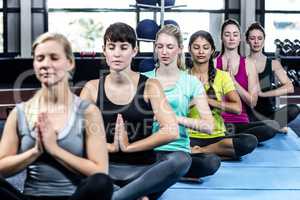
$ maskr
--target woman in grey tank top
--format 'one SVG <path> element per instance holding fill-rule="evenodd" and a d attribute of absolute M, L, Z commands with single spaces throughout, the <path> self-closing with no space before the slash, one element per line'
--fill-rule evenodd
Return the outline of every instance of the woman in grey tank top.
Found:
<path fill-rule="evenodd" d="M 5 125 L 0 145 L 0 175 L 7 177 L 26 169 L 27 175 L 23 192 L 19 192 L 4 179 L 0 177 L 0 197 L 9 200 L 37 199 L 41 200 L 50 199 L 70 199 L 74 200 L 93 199 L 111 199 L 112 191 L 112 182 L 108 175 L 108 155 L 106 147 L 106 140 L 100 111 L 96 106 L 80 99 L 71 92 L 68 82 L 68 72 L 74 68 L 75 64 L 70 42 L 62 35 L 54 33 L 45 33 L 36 39 L 32 47 L 35 74 L 42 87 L 29 101 L 17 105 L 15 109 L 9 115 Z"/>

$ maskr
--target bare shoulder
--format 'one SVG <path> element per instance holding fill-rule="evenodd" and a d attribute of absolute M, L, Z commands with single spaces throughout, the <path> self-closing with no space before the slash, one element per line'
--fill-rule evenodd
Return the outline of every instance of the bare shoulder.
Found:
<path fill-rule="evenodd" d="M 279 70 L 283 70 L 283 68 L 280 62 L 281 61 L 276 60 L 272 60 L 272 70 L 275 71 Z"/>
<path fill-rule="evenodd" d="M 81 91 L 80 96 L 82 99 L 89 100 L 95 103 L 97 98 L 98 90 L 99 79 L 94 79 L 96 80 L 91 80 L 87 82 L 84 86 Z"/>
<path fill-rule="evenodd" d="M 85 87 L 93 89 L 98 89 L 99 81 L 99 79 L 93 79 L 95 80 L 91 80 L 87 82 L 84 86 Z"/>
<path fill-rule="evenodd" d="M 152 78 L 148 78 L 150 79 L 147 79 L 146 83 L 145 88 L 147 91 L 148 92 L 152 93 L 158 91 L 156 90 L 161 90 L 162 87 L 160 83 L 157 79 Z"/>
<path fill-rule="evenodd" d="M 246 57 L 245 63 L 246 65 L 246 70 L 247 74 L 254 74 L 256 73 L 256 69 L 255 62 L 252 58 Z"/>

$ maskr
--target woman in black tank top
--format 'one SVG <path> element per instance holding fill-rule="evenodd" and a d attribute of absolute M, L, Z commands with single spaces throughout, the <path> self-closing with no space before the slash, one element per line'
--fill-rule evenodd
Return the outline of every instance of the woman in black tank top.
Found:
<path fill-rule="evenodd" d="M 264 119 L 273 119 L 277 121 L 282 129 L 282 131 L 287 131 L 286 127 L 288 123 L 297 117 L 300 112 L 299 107 L 295 104 L 290 104 L 283 107 L 279 109 L 276 108 L 275 101 L 275 97 L 278 97 L 282 95 L 286 95 L 294 92 L 294 88 L 292 83 L 287 76 L 285 71 L 279 61 L 268 58 L 263 54 L 262 50 L 264 46 L 265 33 L 263 27 L 258 23 L 252 23 L 249 27 L 246 33 L 246 40 L 249 45 L 250 49 L 250 53 L 249 58 L 254 60 L 256 64 L 257 71 L 259 75 L 260 88 L 261 90 L 258 94 L 259 98 L 258 99 L 257 106 L 251 111 L 252 120 L 260 121 Z M 276 88 L 274 87 L 275 81 L 274 73 L 280 82 L 280 86 Z"/>
<path fill-rule="evenodd" d="M 113 199 L 136 199 L 141 197 L 155 199 L 164 191 L 186 173 L 191 163 L 190 156 L 183 152 L 170 152 L 154 153 L 154 148 L 177 139 L 179 135 L 178 130 L 178 126 L 175 116 L 167 102 L 161 86 L 157 80 L 150 79 L 131 70 L 131 64 L 132 58 L 137 54 L 136 41 L 136 37 L 134 29 L 128 25 L 123 23 L 116 23 L 111 25 L 106 31 L 104 37 L 104 46 L 103 50 L 110 71 L 101 74 L 99 79 L 90 81 L 86 84 L 81 93 L 81 97 L 92 101 L 101 109 L 105 126 L 107 139 L 107 145 L 110 155 L 110 167 L 109 172 L 115 183 L 121 188 L 113 193 Z M 152 134 L 152 123 L 154 118 L 159 122 L 160 128 L 157 132 Z"/>

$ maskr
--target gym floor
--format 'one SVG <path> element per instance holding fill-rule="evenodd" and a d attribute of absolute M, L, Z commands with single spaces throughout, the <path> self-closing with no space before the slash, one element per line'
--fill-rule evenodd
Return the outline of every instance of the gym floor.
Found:
<path fill-rule="evenodd" d="M 243 157 L 241 161 L 230 161 L 222 162 L 221 166 L 215 175 L 204 178 L 202 183 L 178 183 L 172 186 L 160 199 L 161 200 L 242 200 L 281 200 L 285 199 L 292 200 L 300 200 L 300 141 L 298 136 L 289 128 L 288 134 L 278 134 L 270 140 L 263 143 L 252 153 Z"/>

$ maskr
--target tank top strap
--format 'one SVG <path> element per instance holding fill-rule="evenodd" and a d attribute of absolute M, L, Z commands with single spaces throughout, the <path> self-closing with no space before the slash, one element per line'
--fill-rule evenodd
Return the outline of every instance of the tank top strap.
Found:
<path fill-rule="evenodd" d="M 216 68 L 222 70 L 223 63 L 222 62 L 222 56 L 220 55 L 215 59 L 217 59 L 216 62 L 217 60 L 216 64 Z"/>
<path fill-rule="evenodd" d="M 103 106 L 105 102 L 107 99 L 104 87 L 104 82 L 107 75 L 107 73 L 104 73 L 103 76 L 101 76 L 99 77 L 98 90 L 96 104 L 100 109 L 101 110 L 103 110 Z"/>
<path fill-rule="evenodd" d="M 246 58 L 242 56 L 240 56 L 239 70 L 238 75 L 239 73 L 247 75 L 246 70 Z"/>
<path fill-rule="evenodd" d="M 271 74 L 272 74 L 272 60 L 271 58 L 267 58 L 264 70 L 263 72 L 259 73 L 259 79 L 261 79 Z"/>
<path fill-rule="evenodd" d="M 26 117 L 24 110 L 24 106 L 25 106 L 24 102 L 16 104 L 17 118 L 18 130 L 19 134 L 22 134 L 26 129 L 29 133 L 29 129 L 27 124 Z"/>

